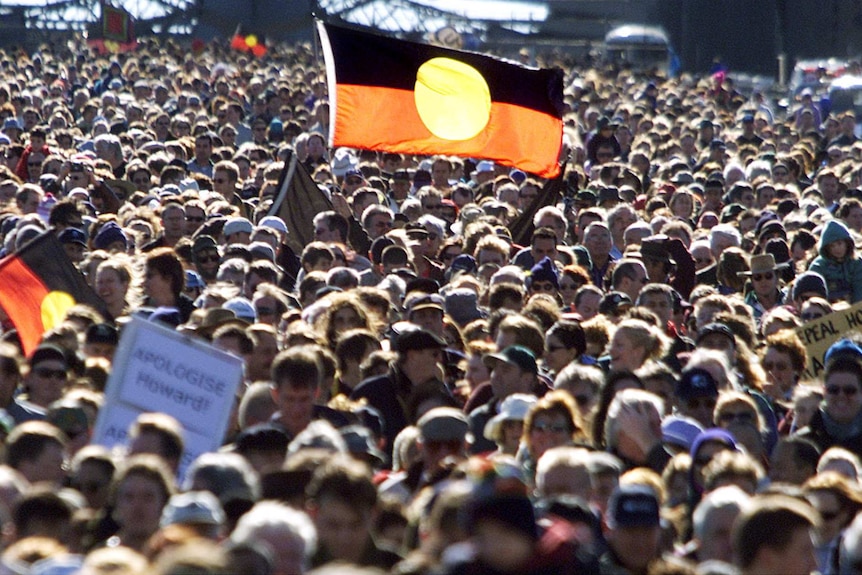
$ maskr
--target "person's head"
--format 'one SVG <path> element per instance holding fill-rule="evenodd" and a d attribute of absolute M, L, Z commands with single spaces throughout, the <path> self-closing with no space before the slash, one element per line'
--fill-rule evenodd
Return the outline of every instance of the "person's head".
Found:
<path fill-rule="evenodd" d="M 560 320 L 554 324 L 545 336 L 545 351 L 543 358 L 546 367 L 554 373 L 558 373 L 570 363 L 579 359 L 586 352 L 586 343 L 583 329 L 578 321 Z"/>
<path fill-rule="evenodd" d="M 558 242 L 556 234 L 552 228 L 538 228 L 532 234 L 530 247 L 534 262 L 538 262 L 548 256 L 551 260 L 555 260 L 557 256 L 557 244 Z"/>
<path fill-rule="evenodd" d="M 129 454 L 132 455 L 144 453 L 158 455 L 174 472 L 178 469 L 185 447 L 182 428 L 181 424 L 173 417 L 164 413 L 142 413 L 131 425 L 129 431 Z"/>
<path fill-rule="evenodd" d="M 302 430 L 311 422 L 314 404 L 320 392 L 320 384 L 322 377 L 322 368 L 317 354 L 306 346 L 288 348 L 278 354 L 272 364 L 272 394 L 281 416 L 281 422 L 294 436 Z"/>
<path fill-rule="evenodd" d="M 619 323 L 611 341 L 608 352 L 610 356 L 610 366 L 612 370 L 617 371 L 626 370 L 633 371 L 639 368 L 648 360 L 656 360 L 664 356 L 669 345 L 667 338 L 661 330 L 639 319 L 626 319 Z"/>
<path fill-rule="evenodd" d="M 157 248 L 148 254 L 145 265 L 145 273 L 144 292 L 159 305 L 173 305 L 183 290 L 185 279 L 185 273 L 181 261 L 174 250 L 167 248 Z"/>
<path fill-rule="evenodd" d="M 750 504 L 750 496 L 735 485 L 728 485 L 714 490 L 704 496 L 695 509 L 692 517 L 693 539 L 698 542 L 698 551 L 697 556 L 699 561 L 719 560 L 729 563 L 733 560 L 731 537 L 733 523 L 743 509 Z"/>
<path fill-rule="evenodd" d="M 626 411 L 635 411 L 645 415 L 651 429 L 660 436 L 661 432 L 661 416 L 664 412 L 664 402 L 656 395 L 641 389 L 625 388 L 616 393 L 609 405 L 603 433 L 605 446 L 611 451 L 633 460 L 641 460 L 645 454 L 640 454 L 635 439 L 632 435 L 630 430 L 621 425 L 621 414 Z"/>
<path fill-rule="evenodd" d="M 334 211 L 325 211 L 316 215 L 313 220 L 314 226 L 314 235 L 316 241 L 323 242 L 339 242 L 343 243 L 347 241 L 349 224 L 346 218 Z"/>
<path fill-rule="evenodd" d="M 580 413 L 570 395 L 563 391 L 555 391 L 547 394 L 531 407 L 525 419 L 523 441 L 530 453 L 533 460 L 537 462 L 548 449 L 565 445 L 570 445 L 575 439 L 580 438 L 584 435 L 583 425 L 580 418 Z"/>
<path fill-rule="evenodd" d="M 794 330 L 784 329 L 766 337 L 766 346 L 761 353 L 761 364 L 767 376 L 769 382 L 775 389 L 775 398 L 785 400 L 790 398 L 797 383 L 805 370 L 807 357 L 804 345 Z"/>
<path fill-rule="evenodd" d="M 834 358 L 828 362 L 824 374 L 824 395 L 825 399 L 823 410 L 835 421 L 842 424 L 847 424 L 854 420 L 862 407 L 862 360 L 849 354 L 845 354 Z"/>
<path fill-rule="evenodd" d="M 535 383 L 538 370 L 535 356 L 530 349 L 519 345 L 511 345 L 497 353 L 485 355 L 484 361 L 490 372 L 491 376 L 490 380 L 492 390 L 496 398 L 501 400 L 514 393 L 529 393 Z"/>
<path fill-rule="evenodd" d="M 34 351 L 29 360 L 29 369 L 24 380 L 25 389 L 29 401 L 46 409 L 53 402 L 61 398 L 68 381 L 68 361 L 65 352 L 58 346 L 51 344 L 42 344 Z"/>
<path fill-rule="evenodd" d="M 660 544 L 661 528 L 659 501 L 655 492 L 650 486 L 635 484 L 624 485 L 620 484 L 613 492 L 608 503 L 607 519 L 609 528 L 607 536 L 609 546 L 615 553 L 624 567 L 631 572 L 645 572 L 647 566 L 660 556 L 661 550 Z"/>
<path fill-rule="evenodd" d="M 635 301 L 638 307 L 644 307 L 654 313 L 659 318 L 659 326 L 665 326 L 671 319 L 674 309 L 674 297 L 673 288 L 667 284 L 653 283 L 647 283 L 641 290 Z"/>
<path fill-rule="evenodd" d="M 833 446 L 824 451 L 817 464 L 817 473 L 822 473 L 828 471 L 834 471 L 844 476 L 852 481 L 856 481 L 860 475 L 862 468 L 859 457 L 854 453 L 841 447 Z"/>
<path fill-rule="evenodd" d="M 613 290 L 622 292 L 629 296 L 632 301 L 637 301 L 640 292 L 648 282 L 647 271 L 642 261 L 635 259 L 622 259 L 616 263 L 612 276 L 612 284 Z"/>
<path fill-rule="evenodd" d="M 47 482 L 59 487 L 65 478 L 64 464 L 66 455 L 66 446 L 67 440 L 61 431 L 53 425 L 40 421 L 27 421 L 16 426 L 6 439 L 6 463 L 26 478 L 30 483 Z"/>
<path fill-rule="evenodd" d="M 816 534 L 817 543 L 824 544 L 833 541 L 843 530 L 847 528 L 855 516 L 862 508 L 862 498 L 855 484 L 845 476 L 835 471 L 826 471 L 811 477 L 801 486 L 808 502 L 819 512 L 821 522 Z"/>
<path fill-rule="evenodd" d="M 307 488 L 308 503 L 307 510 L 316 527 L 321 551 L 334 560 L 356 563 L 360 562 L 368 546 L 372 522 L 377 505 L 377 491 L 371 478 L 370 470 L 366 465 L 347 456 L 338 456 L 332 458 L 324 465 L 316 470 Z"/>
<path fill-rule="evenodd" d="M 795 498 L 784 495 L 766 495 L 754 498 L 748 508 L 742 511 L 734 525 L 732 536 L 734 563 L 745 573 L 774 573 L 806 575 L 817 568 L 811 530 L 819 525 L 813 507 Z"/>
<path fill-rule="evenodd" d="M 306 513 L 275 501 L 262 501 L 255 504 L 250 511 L 242 515 L 229 539 L 231 545 L 262 545 L 271 556 L 273 573 L 306 573 L 311 557 L 317 546 L 317 534 L 314 524 Z"/>
<path fill-rule="evenodd" d="M 770 459 L 769 474 L 770 481 L 802 485 L 807 479 L 815 474 L 820 456 L 820 448 L 811 441 L 803 437 L 792 436 L 781 438 L 774 448 Z"/>
<path fill-rule="evenodd" d="M 544 452 L 536 464 L 536 491 L 539 496 L 545 498 L 569 495 L 581 498 L 585 501 L 590 501 L 592 494 L 592 490 L 590 470 L 590 453 L 586 449 L 566 445 L 557 447 L 553 447 Z"/>
<path fill-rule="evenodd" d="M 115 477 L 111 492 L 111 503 L 113 507 L 113 518 L 119 525 L 125 544 L 139 548 L 158 530 L 163 508 L 175 490 L 171 472 L 162 459 L 150 454 L 138 454 L 128 458 Z"/>

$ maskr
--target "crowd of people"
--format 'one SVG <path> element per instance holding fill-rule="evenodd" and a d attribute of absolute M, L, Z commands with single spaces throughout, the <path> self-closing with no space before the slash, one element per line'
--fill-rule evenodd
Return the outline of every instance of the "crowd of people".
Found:
<path fill-rule="evenodd" d="M 28 357 L 5 313 L 0 346 L 0 426 L 4 439 L 0 481 L 3 573 L 253 574 L 344 573 L 455 574 L 833 574 L 858 572 L 862 563 L 862 462 L 862 337 L 842 333 L 823 358 L 811 358 L 797 329 L 862 301 L 862 260 L 855 250 L 862 230 L 862 150 L 852 113 L 836 115 L 807 91 L 783 110 L 766 93 L 740 94 L 727 73 L 671 79 L 624 70 L 581 67 L 559 55 L 540 56 L 539 64 L 566 69 L 564 133 L 546 135 L 563 140 L 562 182 L 549 182 L 483 158 L 427 157 L 327 147 L 330 111 L 324 67 L 310 46 L 271 45 L 262 59 L 216 42 L 196 51 L 174 41 L 145 40 L 135 52 L 101 57 L 74 43 L 0 55 L 0 241 L 8 257 L 44 233 L 53 233 L 104 306 L 74 305 Z M 222 447 L 185 465 L 183 425 L 166 413 L 143 413 L 132 422 L 122 451 L 90 443 L 123 329 L 133 318 L 160 323 L 243 359 L 245 370 Z M 299 245 L 273 203 L 285 163 L 295 156 L 333 206 L 313 217 L 313 242 Z M 527 234 L 512 223 L 532 218 Z"/>

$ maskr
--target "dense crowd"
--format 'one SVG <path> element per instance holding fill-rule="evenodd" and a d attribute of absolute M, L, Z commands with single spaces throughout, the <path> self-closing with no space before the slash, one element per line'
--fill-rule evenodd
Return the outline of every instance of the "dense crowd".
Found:
<path fill-rule="evenodd" d="M 421 157 L 327 147 L 330 111 L 324 67 L 311 46 L 273 45 L 262 59 L 216 43 L 194 50 L 174 42 L 145 41 L 133 52 L 103 58 L 73 43 L 0 56 L 0 239 L 8 257 L 47 230 L 54 234 L 104 306 L 74 305 L 28 357 L 5 313 L 0 351 L 2 574 L 237 573 L 607 574 L 852 573 L 862 571 L 862 462 L 862 337 L 840 333 L 824 357 L 813 357 L 798 334 L 802 325 L 862 302 L 862 260 L 855 249 L 862 233 L 862 150 L 853 113 L 835 114 L 809 90 L 781 109 L 765 93 L 739 94 L 729 73 L 671 79 L 624 70 L 578 67 L 559 55 L 540 56 L 538 64 L 566 69 L 562 182 L 550 182 L 482 158 Z M 133 317 L 158 322 L 241 358 L 245 369 L 222 448 L 183 465 L 184 429 L 165 413 L 142 413 L 131 423 L 123 450 L 90 444 L 123 329 Z M 295 242 L 274 201 L 285 164 L 295 157 L 333 206 L 313 217 L 313 242 Z M 532 218 L 528 231 L 510 224 Z"/>

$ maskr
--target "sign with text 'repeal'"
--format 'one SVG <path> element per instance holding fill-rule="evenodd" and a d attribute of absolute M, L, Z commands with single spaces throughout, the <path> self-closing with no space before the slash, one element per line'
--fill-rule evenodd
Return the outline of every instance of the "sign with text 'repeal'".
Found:
<path fill-rule="evenodd" d="M 829 347 L 838 340 L 852 332 L 862 332 L 862 301 L 852 306 L 808 322 L 795 330 L 806 348 L 807 362 L 806 369 L 803 378 L 814 379 L 821 377 L 824 367 L 824 356 Z"/>
<path fill-rule="evenodd" d="M 154 323 L 136 318 L 124 327 L 106 389 L 105 405 L 99 413 L 91 443 L 112 447 L 125 445 L 128 428 L 140 413 L 161 412 L 173 416 L 183 425 L 186 446 L 180 473 L 201 453 L 218 450 L 221 446 L 238 388 L 243 379 L 243 365 L 241 359 L 217 349 L 202 340 L 176 332 Z"/>

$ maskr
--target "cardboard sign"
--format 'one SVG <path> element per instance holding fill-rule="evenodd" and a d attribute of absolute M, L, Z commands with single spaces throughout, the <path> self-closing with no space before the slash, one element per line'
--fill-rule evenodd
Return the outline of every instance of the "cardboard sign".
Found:
<path fill-rule="evenodd" d="M 806 347 L 807 363 L 803 378 L 816 379 L 820 377 L 824 369 L 824 355 L 832 344 L 854 331 L 862 331 L 862 301 L 850 307 L 808 322 L 797 328 L 796 332 Z"/>
<path fill-rule="evenodd" d="M 126 445 L 128 428 L 141 413 L 162 412 L 174 417 L 183 425 L 185 449 L 180 468 L 180 477 L 194 459 L 202 453 L 219 449 L 228 426 L 230 414 L 238 388 L 243 379 L 243 363 L 241 359 L 217 349 L 204 341 L 135 317 L 124 329 L 105 392 L 105 405 L 99 412 L 91 443 L 112 447 Z"/>

